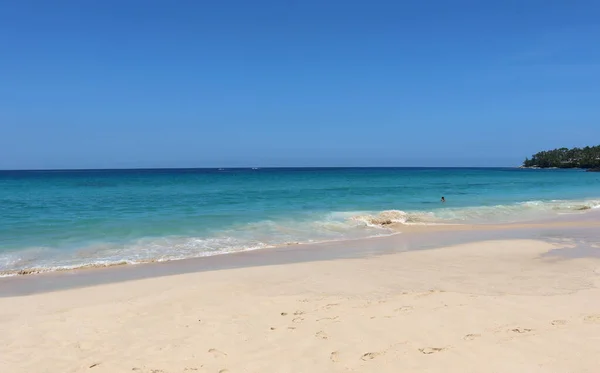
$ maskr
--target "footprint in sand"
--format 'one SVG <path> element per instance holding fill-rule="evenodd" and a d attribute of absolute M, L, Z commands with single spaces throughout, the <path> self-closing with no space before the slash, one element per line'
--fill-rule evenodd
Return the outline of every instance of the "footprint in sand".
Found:
<path fill-rule="evenodd" d="M 515 328 L 510 330 L 515 333 L 522 334 L 529 333 L 533 331 L 533 329 L 525 328 Z"/>
<path fill-rule="evenodd" d="M 417 293 L 416 296 L 418 298 L 429 296 L 433 295 L 437 293 L 441 293 L 445 292 L 442 290 L 432 289 L 422 293 Z"/>
<path fill-rule="evenodd" d="M 337 351 L 333 351 L 335 352 L 331 352 L 330 356 L 330 360 L 335 363 L 339 362 L 339 352 Z"/>
<path fill-rule="evenodd" d="M 305 313 L 302 311 L 297 311 L 295 312 L 294 313 L 295 316 L 303 315 Z"/>
<path fill-rule="evenodd" d="M 555 320 L 551 321 L 551 324 L 556 326 L 565 325 L 567 324 L 567 321 L 565 320 Z"/>
<path fill-rule="evenodd" d="M 589 323 L 600 323 L 600 314 L 591 314 L 593 315 L 588 315 L 584 317 L 584 322 Z"/>
<path fill-rule="evenodd" d="M 463 337 L 464 340 L 473 340 L 478 338 L 482 336 L 479 334 L 468 334 Z"/>
<path fill-rule="evenodd" d="M 296 323 L 300 323 L 305 319 L 301 317 L 297 317 L 293 319 L 292 322 Z"/>
<path fill-rule="evenodd" d="M 429 347 L 425 347 L 427 348 L 423 348 L 419 349 L 420 352 L 427 355 L 443 351 L 445 350 L 445 348 Z"/>
<path fill-rule="evenodd" d="M 315 334 L 315 337 L 326 340 L 327 338 L 328 340 L 328 336 L 324 331 L 320 331 Z"/>
<path fill-rule="evenodd" d="M 411 306 L 403 306 L 393 310 L 396 312 L 409 312 L 413 310 L 414 308 Z"/>
<path fill-rule="evenodd" d="M 212 353 L 215 358 L 227 356 L 227 354 L 226 353 L 213 348 L 212 348 L 207 351 L 210 353 Z"/>
<path fill-rule="evenodd" d="M 339 316 L 334 316 L 336 317 L 329 317 L 321 318 L 316 320 L 317 322 L 327 320 L 335 321 L 335 320 L 339 319 Z"/>
<path fill-rule="evenodd" d="M 281 312 L 281 316 L 285 316 L 288 314 L 285 312 Z"/>
<path fill-rule="evenodd" d="M 366 353 L 361 356 L 361 360 L 365 361 L 372 360 L 382 354 L 378 352 L 368 352 L 370 353 Z"/>
<path fill-rule="evenodd" d="M 225 369 L 220 369 L 218 373 L 229 373 L 229 370 Z"/>

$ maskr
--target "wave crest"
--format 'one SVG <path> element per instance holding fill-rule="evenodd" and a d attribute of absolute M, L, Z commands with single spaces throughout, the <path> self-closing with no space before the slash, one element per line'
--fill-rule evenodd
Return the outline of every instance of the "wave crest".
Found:
<path fill-rule="evenodd" d="M 369 214 L 352 216 L 351 220 L 358 222 L 361 222 L 368 226 L 387 226 L 396 223 L 408 225 L 413 224 L 423 224 L 434 223 L 434 217 L 432 212 L 414 212 L 410 213 L 400 210 L 386 210 L 373 215 Z"/>

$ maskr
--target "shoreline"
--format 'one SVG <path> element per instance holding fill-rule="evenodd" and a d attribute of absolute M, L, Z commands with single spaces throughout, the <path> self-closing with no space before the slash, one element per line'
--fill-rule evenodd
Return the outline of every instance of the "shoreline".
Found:
<path fill-rule="evenodd" d="M 506 205 L 459 207 L 443 204 L 434 209 L 408 211 L 396 210 L 331 212 L 307 222 L 303 221 L 276 223 L 271 228 L 269 220 L 260 221 L 258 226 L 248 230 L 243 226 L 238 227 L 240 234 L 233 228 L 221 235 L 215 234 L 189 233 L 180 235 L 156 234 L 148 231 L 146 236 L 135 237 L 124 241 L 84 240 L 80 237 L 64 247 L 59 244 L 55 246 L 40 242 L 20 246 L 8 241 L 11 250 L 3 251 L 0 258 L 3 268 L 0 272 L 0 278 L 35 275 L 46 273 L 65 272 L 186 260 L 221 255 L 230 255 L 240 252 L 268 250 L 285 246 L 301 246 L 382 237 L 404 232 L 432 232 L 452 230 L 509 229 L 522 225 L 549 222 L 564 221 L 563 215 L 576 220 L 586 220 L 585 215 L 600 216 L 600 197 L 586 197 L 582 199 L 567 200 L 534 200 Z M 513 223 L 493 223 L 502 220 Z"/>
<path fill-rule="evenodd" d="M 565 236 L 575 233 L 596 239 L 595 231 L 600 231 L 600 212 L 590 211 L 585 213 L 565 215 L 561 217 L 534 222 L 524 223 L 466 225 L 417 225 L 393 224 L 388 227 L 394 232 L 384 236 L 313 243 L 296 244 L 200 257 L 166 261 L 91 267 L 0 277 L 0 297 L 26 295 L 82 287 L 191 273 L 216 271 L 237 268 L 255 267 L 356 258 L 427 249 L 433 249 L 449 245 L 500 239 L 525 239 L 530 238 L 543 239 L 554 231 Z M 600 243 L 600 233 L 597 238 Z"/>
<path fill-rule="evenodd" d="M 450 231 L 466 231 L 499 230 L 533 228 L 539 228 L 543 225 L 548 226 L 552 225 L 558 228 L 586 226 L 600 226 L 600 210 L 587 208 L 577 212 L 563 214 L 539 220 L 504 223 L 484 223 L 480 224 L 468 223 L 400 223 L 394 222 L 372 223 L 387 233 L 358 238 L 347 238 L 335 239 L 312 242 L 292 242 L 229 252 L 218 252 L 192 257 L 186 257 L 174 259 L 156 259 L 133 261 L 125 259 L 109 263 L 87 263 L 79 265 L 63 267 L 30 267 L 25 269 L 0 271 L 0 279 L 24 276 L 36 276 L 53 273 L 72 272 L 106 269 L 117 267 L 126 267 L 153 264 L 158 264 L 191 260 L 199 260 L 216 256 L 226 256 L 249 252 L 280 249 L 286 247 L 296 247 L 322 245 L 384 238 L 399 234 L 416 233 L 432 233 Z"/>
<path fill-rule="evenodd" d="M 600 354 L 600 254 L 600 231 L 594 227 L 550 228 L 479 231 L 446 231 L 433 234 L 410 233 L 364 242 L 300 250 L 296 248 L 258 255 L 244 255 L 244 259 L 262 257 L 271 261 L 253 266 L 232 266 L 215 270 L 198 271 L 198 267 L 190 264 L 190 272 L 96 284 L 92 288 L 70 287 L 42 293 L 0 298 L 0 325 L 6 343 L 0 344 L 0 371 L 17 373 L 42 372 L 144 373 L 285 372 L 378 372 L 419 371 L 455 373 L 488 371 L 545 373 L 561 371 L 596 373 Z M 74 283 L 90 270 L 63 276 Z M 46 276 L 47 284 L 55 283 L 60 276 Z M 40 280 L 41 276 L 21 276 L 20 280 Z M 135 273 L 122 267 L 113 273 Z M 147 265 L 153 269 L 173 266 Z M 413 242 L 403 241 L 396 239 L 411 237 Z"/>

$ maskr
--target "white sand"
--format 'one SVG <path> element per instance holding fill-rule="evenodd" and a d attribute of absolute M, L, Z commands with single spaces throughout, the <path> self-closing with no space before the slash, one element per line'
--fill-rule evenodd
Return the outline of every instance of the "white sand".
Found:
<path fill-rule="evenodd" d="M 138 372 L 142 373 L 215 372 L 479 372 L 600 372 L 600 260 L 543 258 L 539 256 L 554 247 L 547 243 L 523 240 L 476 243 L 434 250 L 412 252 L 369 258 L 248 268 L 189 274 L 106 285 L 21 297 L 0 299 L 0 373 L 82 372 Z"/>

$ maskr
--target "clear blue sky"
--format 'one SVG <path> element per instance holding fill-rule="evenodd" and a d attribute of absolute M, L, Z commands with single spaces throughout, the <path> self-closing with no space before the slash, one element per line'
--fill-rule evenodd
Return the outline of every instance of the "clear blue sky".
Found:
<path fill-rule="evenodd" d="M 515 166 L 527 155 L 546 148 L 600 144 L 600 1 L 515 0 L 511 1 L 300 1 L 264 0 L 184 1 L 112 0 L 94 1 L 0 0 L 0 169 L 47 168 L 303 166 Z"/>

